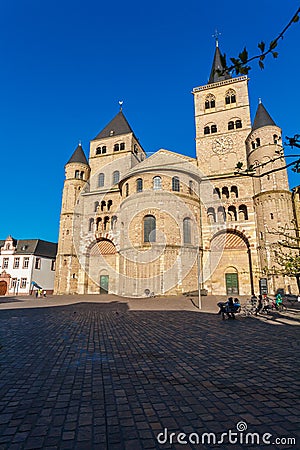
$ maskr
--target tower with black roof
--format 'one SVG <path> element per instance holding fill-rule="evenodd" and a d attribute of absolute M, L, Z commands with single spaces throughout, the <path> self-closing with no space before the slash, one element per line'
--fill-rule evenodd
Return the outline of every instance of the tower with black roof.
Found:
<path fill-rule="evenodd" d="M 253 177 L 253 200 L 257 224 L 257 245 L 260 261 L 260 266 L 262 269 L 267 268 L 266 273 L 277 265 L 274 245 L 278 240 L 278 235 L 274 233 L 285 228 L 290 230 L 294 228 L 293 225 L 294 216 L 292 202 L 292 194 L 289 187 L 284 150 L 282 146 L 282 130 L 274 121 L 260 99 L 253 123 L 252 129 L 246 141 L 248 163 L 248 167 L 254 167 L 259 166 L 255 171 L 255 177 Z M 277 283 L 284 285 L 283 280 L 277 281 Z"/>
<path fill-rule="evenodd" d="M 59 294 L 72 292 L 77 289 L 77 283 L 79 266 L 73 241 L 74 235 L 74 231 L 73 222 L 76 203 L 81 191 L 89 180 L 90 176 L 90 167 L 80 142 L 65 166 L 65 178 L 63 190 L 59 232 L 58 249 L 56 263 L 55 292 Z"/>

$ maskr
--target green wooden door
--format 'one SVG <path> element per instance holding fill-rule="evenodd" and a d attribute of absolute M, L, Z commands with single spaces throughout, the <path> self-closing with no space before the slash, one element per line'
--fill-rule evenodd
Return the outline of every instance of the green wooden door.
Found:
<path fill-rule="evenodd" d="M 227 295 L 234 294 L 234 295 L 238 295 L 239 294 L 238 279 L 238 274 L 236 273 L 227 273 L 229 274 L 225 274 L 226 287 L 226 291 Z"/>
<path fill-rule="evenodd" d="M 109 276 L 107 275 L 101 275 L 100 278 L 100 294 L 104 294 L 108 293 L 109 280 Z"/>

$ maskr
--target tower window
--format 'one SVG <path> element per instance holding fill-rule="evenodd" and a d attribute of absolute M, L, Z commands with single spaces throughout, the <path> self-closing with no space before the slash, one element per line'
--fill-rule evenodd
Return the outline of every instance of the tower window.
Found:
<path fill-rule="evenodd" d="M 217 124 L 216 126 L 215 124 L 211 126 L 211 133 L 216 133 L 217 131 Z"/>
<path fill-rule="evenodd" d="M 99 203 L 97 200 L 94 204 L 94 212 L 96 212 L 98 208 L 99 204 Z"/>
<path fill-rule="evenodd" d="M 172 190 L 178 192 L 180 191 L 180 181 L 178 177 L 173 177 L 172 180 Z"/>
<path fill-rule="evenodd" d="M 120 144 L 120 150 L 125 150 L 125 143 L 123 142 L 121 143 Z"/>
<path fill-rule="evenodd" d="M 259 147 L 261 145 L 260 138 L 257 138 L 256 141 L 256 147 Z"/>
<path fill-rule="evenodd" d="M 228 123 L 228 130 L 230 130 L 234 129 L 234 123 L 235 122 L 231 121 L 229 122 Z"/>
<path fill-rule="evenodd" d="M 138 192 L 142 192 L 143 190 L 143 180 L 140 178 L 139 177 L 136 181 L 136 191 Z"/>
<path fill-rule="evenodd" d="M 210 130 L 209 126 L 205 126 L 204 129 L 204 133 L 205 135 L 210 134 Z"/>
<path fill-rule="evenodd" d="M 105 154 L 107 149 L 106 146 L 98 146 L 96 149 L 96 154 Z"/>
<path fill-rule="evenodd" d="M 119 151 L 120 149 L 120 147 L 118 143 L 116 144 L 114 144 L 114 149 L 112 150 L 116 151 Z"/>
<path fill-rule="evenodd" d="M 144 241 L 145 243 L 150 242 L 155 242 L 156 240 L 156 218 L 152 215 L 146 215 L 144 218 L 143 222 L 144 228 Z"/>
<path fill-rule="evenodd" d="M 272 213 L 270 213 L 270 219 L 274 219 L 274 214 Z"/>
<path fill-rule="evenodd" d="M 129 195 L 129 185 L 127 182 L 125 185 L 125 196 L 128 197 Z"/>
<path fill-rule="evenodd" d="M 90 219 L 89 220 L 89 231 L 92 231 L 93 229 L 94 223 L 94 219 L 92 218 Z"/>
<path fill-rule="evenodd" d="M 98 187 L 103 187 L 104 185 L 105 176 L 104 173 L 100 173 L 98 177 Z"/>
<path fill-rule="evenodd" d="M 76 179 L 80 179 L 80 172 L 81 171 L 77 170 L 75 172 L 75 177 Z"/>
<path fill-rule="evenodd" d="M 205 109 L 215 108 L 215 97 L 211 94 L 210 94 L 206 97 L 205 102 Z"/>
<path fill-rule="evenodd" d="M 242 128 L 242 121 L 239 119 L 235 121 L 235 125 L 236 129 Z"/>
<path fill-rule="evenodd" d="M 236 94 L 234 90 L 232 89 L 231 89 L 227 91 L 225 97 L 225 104 L 227 105 L 236 103 Z"/>
<path fill-rule="evenodd" d="M 189 194 L 193 194 L 193 190 L 194 186 L 193 187 L 193 182 L 191 179 L 189 182 Z"/>
<path fill-rule="evenodd" d="M 113 183 L 112 183 L 113 185 L 118 183 L 120 178 L 120 172 L 118 171 L 114 171 L 113 174 Z"/>

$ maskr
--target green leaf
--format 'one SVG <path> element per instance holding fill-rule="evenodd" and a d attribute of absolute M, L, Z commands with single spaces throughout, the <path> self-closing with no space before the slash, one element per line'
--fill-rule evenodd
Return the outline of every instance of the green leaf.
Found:
<path fill-rule="evenodd" d="M 272 51 L 272 54 L 274 58 L 277 58 L 278 56 L 278 52 L 276 52 Z"/>
<path fill-rule="evenodd" d="M 264 68 L 264 63 L 261 61 L 259 61 L 259 66 L 261 69 L 262 71 Z"/>
<path fill-rule="evenodd" d="M 300 15 L 296 14 L 293 19 L 294 24 L 295 23 L 299 21 L 299 16 Z"/>
<path fill-rule="evenodd" d="M 258 45 L 258 48 L 261 50 L 262 54 L 265 50 L 265 42 L 261 41 Z"/>
<path fill-rule="evenodd" d="M 269 48 L 270 50 L 274 50 L 277 46 L 277 42 L 278 41 L 275 40 L 271 41 Z"/>
<path fill-rule="evenodd" d="M 245 47 L 244 49 L 239 55 L 239 59 L 240 57 L 241 62 L 245 64 L 247 62 L 248 58 L 248 53 Z"/>

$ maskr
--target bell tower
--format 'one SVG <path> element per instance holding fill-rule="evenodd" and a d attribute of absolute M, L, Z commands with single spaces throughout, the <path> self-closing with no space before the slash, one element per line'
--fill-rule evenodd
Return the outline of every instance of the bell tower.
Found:
<path fill-rule="evenodd" d="M 251 124 L 248 93 L 248 80 L 246 76 L 242 76 L 234 78 L 227 72 L 220 74 L 222 67 L 221 60 L 222 56 L 218 44 L 216 40 L 216 47 L 213 62 L 209 79 L 207 84 L 193 89 L 195 109 L 196 141 L 196 153 L 199 167 L 202 172 L 209 177 L 222 176 L 233 173 L 237 162 L 240 161 L 246 164 L 246 158 L 245 141 L 251 129 Z"/>

